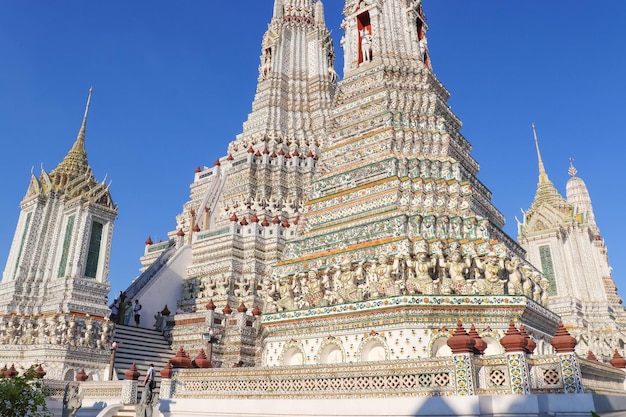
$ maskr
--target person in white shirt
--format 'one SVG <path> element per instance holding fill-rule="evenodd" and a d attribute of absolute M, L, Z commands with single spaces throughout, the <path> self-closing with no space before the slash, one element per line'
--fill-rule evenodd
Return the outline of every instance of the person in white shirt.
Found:
<path fill-rule="evenodd" d="M 134 315 L 134 319 L 137 327 L 139 326 L 141 315 L 142 306 L 139 302 L 139 300 L 135 300 L 135 304 L 133 308 Z"/>

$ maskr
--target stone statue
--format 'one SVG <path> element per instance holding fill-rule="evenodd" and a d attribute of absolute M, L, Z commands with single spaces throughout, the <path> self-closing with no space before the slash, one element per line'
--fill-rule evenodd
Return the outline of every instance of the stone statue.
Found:
<path fill-rule="evenodd" d="M 423 38 L 419 40 L 420 53 L 422 61 L 425 62 L 426 62 L 427 53 L 428 49 L 428 45 L 427 44 L 428 42 L 426 37 L 423 37 Z"/>
<path fill-rule="evenodd" d="M 216 280 L 215 285 L 215 290 L 218 295 L 224 296 L 228 294 L 229 293 L 230 285 L 229 279 L 227 278 L 225 274 L 220 274 Z"/>
<path fill-rule="evenodd" d="M 362 290 L 358 288 L 357 283 L 362 275 L 362 264 L 360 264 L 356 271 L 352 271 L 352 264 L 346 260 L 341 264 L 340 269 L 335 272 L 334 279 L 334 284 L 335 294 L 339 303 L 352 302 L 362 299 Z"/>
<path fill-rule="evenodd" d="M 41 316 L 38 320 L 38 325 L 37 323 L 38 331 L 38 339 L 37 343 L 40 344 L 45 344 L 49 343 L 49 328 L 45 318 Z M 0 337 L 1 340 L 1 335 Z M 1 334 L 1 330 L 0 333 Z"/>
<path fill-rule="evenodd" d="M 78 411 L 82 406 L 83 393 L 80 390 L 80 386 L 76 383 L 68 383 L 65 388 L 63 402 L 62 417 L 75 417 Z"/>
<path fill-rule="evenodd" d="M 100 349 L 104 349 L 109 345 L 111 336 L 111 326 L 109 321 L 105 319 L 105 321 L 102 325 L 102 329 L 100 335 L 100 341 L 98 342 L 98 346 Z"/>
<path fill-rule="evenodd" d="M 489 226 L 489 220 L 487 219 L 482 219 L 478 222 L 478 226 L 476 230 L 476 236 L 478 239 L 489 240 L 490 237 L 488 228 Z"/>
<path fill-rule="evenodd" d="M 201 297 L 206 298 L 210 298 L 215 296 L 216 294 L 216 286 L 214 281 L 209 278 L 204 277 L 201 281 L 201 291 L 202 289 Z"/>
<path fill-rule="evenodd" d="M 271 49 L 267 48 L 264 52 L 261 58 L 262 63 L 261 64 L 260 71 L 262 79 L 267 79 L 271 71 L 272 67 L 272 62 Z"/>
<path fill-rule="evenodd" d="M 250 293 L 251 281 L 251 277 L 240 276 L 236 281 L 235 284 L 236 287 L 233 292 L 235 296 L 239 297 L 243 297 L 249 295 Z"/>
<path fill-rule="evenodd" d="M 408 255 L 405 260 L 408 270 L 408 275 L 406 278 L 406 289 L 409 294 L 434 294 L 438 293 L 437 285 L 440 280 L 433 280 L 431 274 L 436 264 L 436 258 L 430 259 L 426 251 L 419 251 L 415 259 L 413 259 Z"/>
<path fill-rule="evenodd" d="M 314 270 L 310 270 L 307 275 L 306 284 L 306 291 L 304 295 L 306 302 L 309 307 L 314 307 L 326 305 L 326 301 L 324 297 L 325 293 L 325 290 L 328 286 L 328 276 L 324 275 L 321 279 L 317 277 L 317 272 Z M 327 280 L 324 282 L 324 276 Z"/>
<path fill-rule="evenodd" d="M 550 283 L 548 279 L 544 276 L 542 276 L 539 282 L 540 287 L 542 288 L 542 292 L 540 301 L 543 305 L 547 306 L 548 304 L 549 291 L 550 287 Z"/>
<path fill-rule="evenodd" d="M 532 269 L 530 265 L 524 264 L 521 268 L 521 272 L 524 280 L 523 283 L 523 294 L 527 297 L 532 299 L 534 288 L 534 283 L 532 279 Z"/>
<path fill-rule="evenodd" d="M 14 316 L 12 320 L 10 320 L 7 326 L 7 332 L 6 330 L 7 339 L 7 343 L 12 344 L 17 344 L 19 340 L 20 332 L 20 325 L 18 321 L 17 317 Z"/>
<path fill-rule="evenodd" d="M 4 316 L 0 321 L 0 344 L 8 344 L 7 330 L 8 326 L 8 319 Z"/>
<path fill-rule="evenodd" d="M 361 45 L 362 61 L 363 63 L 370 62 L 372 57 L 372 41 L 373 37 L 372 36 L 367 29 L 363 29 L 360 31 L 361 39 Z"/>
<path fill-rule="evenodd" d="M 24 322 L 22 324 L 23 329 L 20 342 L 25 345 L 32 345 L 35 341 L 35 335 L 36 337 L 33 320 L 34 319 L 30 318 L 28 319 L 24 319 Z"/>
<path fill-rule="evenodd" d="M 378 259 L 378 263 L 372 263 L 372 270 L 374 281 L 370 283 L 371 297 L 384 296 L 392 296 L 401 294 L 399 286 L 395 281 L 393 273 L 398 271 L 400 257 L 396 256 L 394 259 L 393 265 L 389 265 L 388 258 L 386 255 L 380 255 Z"/>
<path fill-rule="evenodd" d="M 463 226 L 463 236 L 464 238 L 472 240 L 476 238 L 475 223 L 475 219 L 473 218 L 466 218 L 468 219 L 464 219 Z"/>
<path fill-rule="evenodd" d="M 481 262 L 480 259 L 476 259 L 478 268 L 483 274 L 483 279 L 476 280 L 475 287 L 476 291 L 481 294 L 496 295 L 504 294 L 504 286 L 505 280 L 501 280 L 500 275 L 500 271 L 504 269 L 504 261 L 498 258 L 498 256 L 493 252 L 489 252 L 485 258 L 485 262 Z"/>
<path fill-rule="evenodd" d="M 274 295 L 276 294 L 276 287 L 273 282 L 269 281 L 263 287 L 261 291 L 262 296 L 264 301 L 264 311 L 267 313 L 272 313 L 277 311 L 276 303 L 274 299 Z"/>
<path fill-rule="evenodd" d="M 328 72 L 331 83 L 335 84 L 338 78 L 338 75 L 333 66 L 329 66 L 328 68 Z"/>
<path fill-rule="evenodd" d="M 521 272 L 519 267 L 521 263 L 520 257 L 515 256 L 510 259 L 505 261 L 505 268 L 509 274 L 508 285 L 508 294 L 515 295 L 524 295 L 523 284 L 524 279 Z"/>
<path fill-rule="evenodd" d="M 447 274 L 443 285 L 450 293 L 459 294 L 467 294 L 470 290 L 470 286 L 466 279 L 467 274 L 471 265 L 471 260 L 467 257 L 463 258 L 459 250 L 454 250 L 448 257 L 448 259 L 440 258 L 439 263 L 441 268 L 444 268 Z M 445 281 L 449 280 L 449 282 L 445 282 Z"/>
<path fill-rule="evenodd" d="M 76 346 L 76 321 L 75 316 L 72 315 L 70 319 L 66 328 L 64 339 L 64 344 L 72 346 Z"/>
<path fill-rule="evenodd" d="M 538 301 L 536 302 L 541 302 L 541 301 L 543 294 L 543 289 L 541 285 L 541 275 L 538 271 L 534 271 L 532 277 L 535 284 L 534 287 L 533 296 L 533 300 Z"/>
<path fill-rule="evenodd" d="M 278 287 L 279 299 L 276 305 L 279 311 L 289 310 L 293 310 L 295 306 L 293 290 L 293 279 L 286 276 L 278 278 Z"/>

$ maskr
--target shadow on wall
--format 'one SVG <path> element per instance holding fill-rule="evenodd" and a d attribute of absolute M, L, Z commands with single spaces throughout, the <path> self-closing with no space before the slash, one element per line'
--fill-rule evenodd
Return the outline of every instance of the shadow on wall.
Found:
<path fill-rule="evenodd" d="M 451 398 L 451 397 L 434 396 L 425 398 L 416 411 L 411 415 L 422 417 L 459 416 L 480 416 L 480 408 L 474 396 L 469 396 L 462 399 L 458 397 Z M 432 395 L 438 395 L 437 390 Z"/>
<path fill-rule="evenodd" d="M 595 415 L 604 416 L 606 411 L 610 410 L 607 415 L 616 416 L 626 416 L 626 412 L 614 410 L 624 410 L 623 405 L 626 405 L 626 398 L 622 397 L 584 394 L 539 394 L 537 395 L 493 395 L 442 397 L 432 397 L 424 398 L 415 411 L 410 415 L 422 417 L 455 417 L 459 416 L 468 417 L 500 416 L 515 417 L 544 416 L 567 416 L 592 417 L 592 410 L 601 410 Z"/>

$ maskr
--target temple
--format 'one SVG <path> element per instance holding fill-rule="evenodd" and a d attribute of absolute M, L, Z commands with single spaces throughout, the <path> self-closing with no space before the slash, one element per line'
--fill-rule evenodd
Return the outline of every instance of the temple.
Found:
<path fill-rule="evenodd" d="M 21 203 L 21 211 L 0 287 L 0 341 L 4 347 L 0 352 L 0 361 L 9 365 L 21 363 L 26 366 L 46 360 L 47 375 L 52 378 L 72 380 L 80 368 L 92 369 L 92 379 L 105 379 L 103 371 L 109 358 L 107 343 L 113 329 L 107 318 L 110 313 L 106 301 L 110 287 L 108 277 L 113 228 L 117 213 L 117 206 L 113 203 L 108 184 L 96 181 L 89 165 L 85 148 L 86 125 L 91 95 L 90 90 L 81 127 L 74 143 L 62 162 L 49 173 L 42 168 L 40 176 L 32 175 L 24 198 Z"/>
<path fill-rule="evenodd" d="M 519 243 L 503 232 L 504 217 L 492 203 L 490 190 L 478 179 L 479 163 L 471 156 L 471 144 L 461 133 L 462 123 L 448 105 L 449 93 L 435 75 L 428 47 L 428 27 L 421 0 L 347 0 L 343 9 L 343 80 L 335 69 L 335 53 L 321 0 L 274 0 L 273 15 L 261 42 L 256 94 L 242 131 L 213 164 L 195 168 L 189 196 L 164 242 L 147 240 L 140 274 L 122 295 L 131 299 L 151 299 L 142 316 L 172 350 L 160 369 L 158 398 L 146 397 L 136 408 L 139 372 L 157 353 L 135 354 L 126 373 L 112 339 L 137 348 L 150 343 L 107 321 L 107 271 L 113 221 L 117 213 L 105 184 L 94 181 L 84 152 L 85 119 L 75 146 L 55 171 L 31 180 L 0 289 L 6 343 L 13 352 L 26 350 L 33 340 L 6 334 L 24 334 L 29 323 L 46 349 L 62 343 L 66 352 L 101 352 L 91 361 L 43 362 L 55 371 L 48 384 L 60 401 L 64 381 L 81 374 L 82 416 L 115 417 L 152 408 L 163 416 L 222 415 L 312 415 L 390 415 L 466 415 L 576 415 L 579 410 L 626 411 L 624 388 L 624 314 L 584 183 L 572 167 L 565 200 L 548 179 L 535 133 L 540 175 L 536 197 L 519 228 Z M 48 339 L 47 320 L 84 322 L 65 342 Z M 27 365 L 32 358 L 14 361 Z"/>
<path fill-rule="evenodd" d="M 625 310 L 612 277 L 608 259 L 608 252 L 596 223 L 590 196 L 584 181 L 579 176 L 571 160 L 568 172 L 571 177 L 566 184 L 566 199 L 559 193 L 549 179 L 542 160 L 534 124 L 533 129 L 539 164 L 539 180 L 535 197 L 519 226 L 519 241 L 527 252 L 529 261 L 541 269 L 547 292 L 547 306 L 560 316 L 570 327 L 569 331 L 578 341 L 577 352 L 582 355 L 591 350 L 597 357 L 607 360 L 613 356 L 615 348 L 622 348 L 626 340 L 625 327 Z"/>

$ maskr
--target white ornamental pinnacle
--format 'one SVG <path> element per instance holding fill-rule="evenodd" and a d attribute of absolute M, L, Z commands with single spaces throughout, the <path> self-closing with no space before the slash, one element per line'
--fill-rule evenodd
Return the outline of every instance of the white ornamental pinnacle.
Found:
<path fill-rule="evenodd" d="M 419 61 L 420 65 L 432 70 L 428 48 L 428 43 L 426 33 L 428 29 L 422 7 L 421 1 L 374 0 L 355 0 L 347 1 L 343 11 L 345 17 L 342 26 L 345 32 L 341 42 L 344 52 L 344 75 L 349 73 L 371 62 L 383 61 L 397 65 L 410 65 L 415 66 Z"/>
<path fill-rule="evenodd" d="M 314 154 L 324 142 L 337 75 L 334 66 L 335 55 L 329 30 L 325 27 L 324 10 L 321 1 L 303 0 L 276 0 L 274 6 L 274 14 L 262 41 L 258 84 L 251 112 L 243 126 L 243 131 L 229 146 L 229 154 L 246 151 L 251 147 L 262 150 L 261 143 L 271 145 L 270 151 L 278 151 L 279 145 L 287 144 L 292 152 L 296 147 L 300 147 L 299 152 L 307 153 L 310 149 Z"/>

